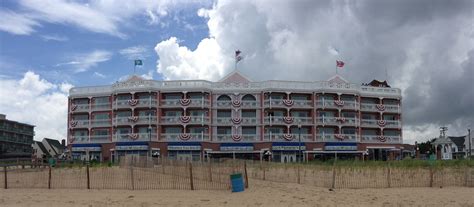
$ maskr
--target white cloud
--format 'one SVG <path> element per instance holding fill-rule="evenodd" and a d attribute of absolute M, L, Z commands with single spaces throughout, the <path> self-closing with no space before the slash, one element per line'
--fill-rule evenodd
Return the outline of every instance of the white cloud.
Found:
<path fill-rule="evenodd" d="M 155 71 L 151 70 L 149 71 L 148 72 L 148 73 L 140 75 L 141 77 L 147 80 L 152 80 L 153 78 L 153 72 Z"/>
<path fill-rule="evenodd" d="M 34 32 L 34 27 L 39 25 L 39 23 L 30 17 L 26 16 L 27 15 L 17 13 L 12 11 L 0 9 L 0 30 L 3 31 L 18 35 L 28 35 Z"/>
<path fill-rule="evenodd" d="M 96 77 L 102 78 L 106 78 L 107 77 L 103 74 L 98 72 L 95 72 L 92 74 Z"/>
<path fill-rule="evenodd" d="M 43 79 L 38 75 L 33 72 L 29 71 L 24 74 L 23 78 L 19 80 L 11 79 L 0 79 L 0 94 L 2 94 L 0 101 L 0 111 L 6 114 L 8 119 L 35 125 L 35 140 L 40 140 L 45 137 L 53 138 L 58 140 L 66 138 L 67 128 L 67 102 L 68 90 L 73 86 L 68 83 L 54 84 Z"/>
<path fill-rule="evenodd" d="M 120 54 L 124 56 L 128 59 L 130 60 L 141 59 L 146 59 L 149 55 L 148 53 L 147 55 L 148 49 L 146 46 L 133 46 L 131 47 L 125 48 L 119 51 Z"/>
<path fill-rule="evenodd" d="M 462 128 L 472 127 L 474 112 L 468 104 L 474 102 L 474 91 L 469 83 L 473 81 L 472 67 L 474 63 L 474 35 L 471 21 L 473 4 L 469 1 L 458 1 L 454 4 L 436 0 L 428 7 L 419 1 L 396 1 L 392 2 L 364 1 L 353 2 L 349 1 L 229 1 L 224 0 L 216 2 L 212 9 L 201 9 L 197 11 L 198 16 L 208 19 L 209 37 L 202 39 L 197 48 L 192 50 L 178 42 L 176 36 L 162 41 L 155 46 L 155 51 L 159 57 L 156 70 L 166 79 L 199 79 L 216 80 L 234 69 L 233 54 L 236 49 L 240 49 L 245 57 L 239 64 L 239 70 L 254 80 L 266 80 L 273 79 L 313 81 L 326 79 L 334 74 L 335 59 L 343 59 L 347 64 L 339 73 L 354 83 L 368 82 L 374 79 L 385 79 L 385 68 L 390 74 L 389 82 L 392 86 L 401 88 L 404 94 L 403 103 L 404 112 L 403 116 L 404 130 L 407 140 L 421 139 L 427 136 L 431 137 L 438 133 L 437 126 L 448 125 L 451 134 L 466 134 Z M 465 100 L 458 105 L 445 100 Z"/>
<path fill-rule="evenodd" d="M 108 61 L 112 56 L 112 53 L 107 51 L 101 50 L 96 50 L 90 53 L 84 53 L 75 55 L 71 57 L 69 61 L 64 63 L 60 63 L 55 65 L 56 67 L 63 66 L 71 66 L 74 68 L 74 72 L 76 73 L 88 71 L 91 67 L 96 67 L 99 63 Z"/>
<path fill-rule="evenodd" d="M 49 34 L 51 35 L 41 35 L 41 38 L 45 41 L 56 41 L 61 42 L 68 41 L 69 39 L 68 37 L 54 34 Z"/>

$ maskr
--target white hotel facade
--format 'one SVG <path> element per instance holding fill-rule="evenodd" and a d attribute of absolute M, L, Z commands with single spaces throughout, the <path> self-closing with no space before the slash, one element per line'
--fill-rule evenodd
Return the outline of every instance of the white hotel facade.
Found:
<path fill-rule="evenodd" d="M 68 145 L 74 159 L 84 159 L 90 157 L 106 161 L 115 160 L 126 154 L 146 155 L 149 153 L 175 159 L 189 159 L 198 160 L 223 157 L 253 159 L 271 159 L 278 162 L 295 161 L 299 155 L 308 160 L 328 157 L 333 155 L 371 159 L 395 159 L 402 151 L 401 90 L 384 85 L 368 86 L 350 83 L 337 75 L 326 81 L 309 82 L 289 81 L 273 81 L 253 82 L 236 70 L 218 82 L 199 80 L 164 81 L 144 80 L 137 76 L 131 76 L 128 80 L 105 86 L 77 87 L 70 90 L 68 113 Z"/>

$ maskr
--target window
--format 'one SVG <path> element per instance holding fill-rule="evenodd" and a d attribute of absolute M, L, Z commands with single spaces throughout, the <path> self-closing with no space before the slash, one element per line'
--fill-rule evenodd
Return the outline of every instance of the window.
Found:
<path fill-rule="evenodd" d="M 94 103 L 97 104 L 105 104 L 110 103 L 109 101 L 109 97 L 98 97 L 94 98 Z"/>
<path fill-rule="evenodd" d="M 333 134 L 335 133 L 335 129 L 333 128 L 319 128 L 319 134 L 324 134 L 322 133 L 327 134 Z"/>
<path fill-rule="evenodd" d="M 156 95 L 154 94 L 139 94 L 138 97 L 138 99 L 153 99 L 151 100 L 156 99 Z"/>
<path fill-rule="evenodd" d="M 87 99 L 74 99 L 72 102 L 75 104 L 88 104 L 89 102 L 89 100 Z"/>
<path fill-rule="evenodd" d="M 342 130 L 342 134 L 356 134 L 356 129 L 350 128 L 343 128 Z"/>
<path fill-rule="evenodd" d="M 153 110 L 142 110 L 144 111 L 139 111 L 139 116 L 143 116 L 145 117 L 152 116 L 150 117 L 156 116 L 156 112 Z"/>
<path fill-rule="evenodd" d="M 203 127 L 192 127 L 188 129 L 189 131 L 189 133 L 194 133 L 198 134 L 205 133 L 205 128 Z"/>
<path fill-rule="evenodd" d="M 300 94 L 293 94 L 292 96 L 291 94 L 291 99 L 294 100 L 309 100 L 309 96 Z"/>
<path fill-rule="evenodd" d="M 189 113 L 190 116 L 201 116 L 205 114 L 205 111 L 201 110 L 190 110 Z"/>
<path fill-rule="evenodd" d="M 116 117 L 127 117 L 131 116 L 131 111 L 118 111 L 115 113 Z"/>
<path fill-rule="evenodd" d="M 251 110 L 244 110 L 246 111 L 242 111 L 242 117 L 248 117 L 252 118 L 256 117 L 256 111 L 254 110 L 249 111 Z"/>
<path fill-rule="evenodd" d="M 343 117 L 350 118 L 355 118 L 356 117 L 356 113 L 354 112 L 343 112 L 342 115 Z"/>
<path fill-rule="evenodd" d="M 78 130 L 73 132 L 73 136 L 87 136 L 88 135 L 88 131 L 84 130 Z"/>
<path fill-rule="evenodd" d="M 165 94 L 164 97 L 164 99 L 182 99 L 182 95 L 180 94 Z"/>
<path fill-rule="evenodd" d="M 94 120 L 100 120 L 109 119 L 110 117 L 109 118 L 109 113 L 97 113 L 99 114 L 94 114 L 93 117 Z"/>
<path fill-rule="evenodd" d="M 189 93 L 188 95 L 189 99 L 202 99 L 204 97 L 202 93 Z"/>
<path fill-rule="evenodd" d="M 131 128 L 117 128 L 117 134 L 127 134 L 131 133 Z"/>
<path fill-rule="evenodd" d="M 73 120 L 88 120 L 88 115 L 84 114 L 85 115 L 73 115 Z"/>
<path fill-rule="evenodd" d="M 256 127 L 242 127 L 242 134 L 251 135 L 256 135 Z"/>
<path fill-rule="evenodd" d="M 164 128 L 165 133 L 182 133 L 183 129 L 182 131 L 182 128 L 178 127 L 168 127 Z"/>
<path fill-rule="evenodd" d="M 230 110 L 218 110 L 217 113 L 217 117 L 227 118 L 232 116 L 230 115 L 232 114 Z"/>
<path fill-rule="evenodd" d="M 232 99 L 227 95 L 222 95 L 218 97 L 217 100 L 220 101 L 229 101 Z"/>
<path fill-rule="evenodd" d="M 116 99 L 119 100 L 130 100 L 131 99 L 131 95 L 129 94 L 125 95 L 118 95 Z"/>
<path fill-rule="evenodd" d="M 242 99 L 244 101 L 255 101 L 256 99 L 253 95 L 249 94 L 247 94 L 243 96 Z"/>
<path fill-rule="evenodd" d="M 107 129 L 95 129 L 93 132 L 94 135 L 109 135 L 109 130 Z"/>
<path fill-rule="evenodd" d="M 302 127 L 301 126 L 301 130 L 300 132 L 298 127 L 292 127 L 291 129 L 290 127 L 290 132 L 293 134 L 299 134 L 301 131 L 301 134 L 308 134 L 310 133 L 308 128 Z"/>
<path fill-rule="evenodd" d="M 291 116 L 296 117 L 309 117 L 309 112 L 303 111 L 292 111 L 291 114 Z"/>
<path fill-rule="evenodd" d="M 231 127 L 217 127 L 217 134 L 226 135 L 231 134 Z"/>
<path fill-rule="evenodd" d="M 270 96 L 272 100 L 280 100 L 284 99 L 285 96 L 282 94 L 271 94 L 271 96 Z"/>
<path fill-rule="evenodd" d="M 181 111 L 165 111 L 164 114 L 166 116 L 176 117 L 177 116 L 182 116 L 183 112 Z"/>
<path fill-rule="evenodd" d="M 272 127 L 270 128 L 268 128 L 268 135 L 271 131 L 272 134 L 280 134 L 284 133 L 284 128 Z"/>

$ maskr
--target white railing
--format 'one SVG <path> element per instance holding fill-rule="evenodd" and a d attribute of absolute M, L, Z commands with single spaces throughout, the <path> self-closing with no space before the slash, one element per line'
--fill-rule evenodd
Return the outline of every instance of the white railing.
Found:
<path fill-rule="evenodd" d="M 119 142 L 123 142 L 140 141 L 148 141 L 152 140 L 153 141 L 157 140 L 157 134 L 155 133 L 131 133 L 129 134 L 118 134 L 114 135 L 114 141 Z"/>
<path fill-rule="evenodd" d="M 188 116 L 190 117 L 189 122 L 186 123 L 182 122 L 182 120 L 181 116 L 162 116 L 160 122 L 162 124 L 209 124 L 209 117 L 205 116 Z"/>
<path fill-rule="evenodd" d="M 90 107 L 89 104 L 73 104 L 70 109 L 71 112 L 85 112 L 89 111 Z"/>
<path fill-rule="evenodd" d="M 73 139 L 73 143 L 106 143 L 110 142 L 111 135 L 91 135 L 89 140 L 89 136 L 72 136 L 71 138 Z"/>
<path fill-rule="evenodd" d="M 402 127 L 400 125 L 400 121 L 396 120 L 385 120 L 386 123 L 384 127 L 387 128 L 398 128 Z"/>
<path fill-rule="evenodd" d="M 111 125 L 111 121 L 108 119 L 98 119 L 96 120 L 91 120 L 90 123 L 91 121 L 91 126 L 94 127 L 104 127 L 109 126 Z"/>
<path fill-rule="evenodd" d="M 242 104 L 242 108 L 256 108 L 260 106 L 259 103 L 260 102 L 247 100 L 243 100 L 241 102 Z"/>
<path fill-rule="evenodd" d="M 70 125 L 72 126 L 70 127 L 73 128 L 88 127 L 89 125 L 89 120 L 73 120 L 72 119 L 71 124 L 73 123 L 75 123 L 75 126 Z"/>
<path fill-rule="evenodd" d="M 241 124 L 244 125 L 254 125 L 259 124 L 259 119 L 252 117 L 242 117 L 242 121 Z"/>
<path fill-rule="evenodd" d="M 137 103 L 134 107 L 155 107 L 157 106 L 157 102 L 156 99 L 134 99 L 139 101 Z M 131 100 L 116 100 L 114 103 L 113 107 L 116 108 L 128 108 L 132 107 L 129 102 Z"/>
<path fill-rule="evenodd" d="M 316 117 L 316 124 L 319 125 L 332 125 L 351 126 L 355 126 L 359 125 L 359 119 L 355 118 L 351 118 L 341 117 L 340 118 L 336 117 Z"/>
<path fill-rule="evenodd" d="M 240 139 L 238 139 L 238 141 L 233 139 L 231 134 L 218 134 L 213 136 L 213 142 L 259 142 L 260 140 L 258 136 L 256 135 L 245 135 L 247 134 L 240 135 Z"/>
<path fill-rule="evenodd" d="M 89 137 L 87 136 L 71 136 L 70 142 L 72 139 L 72 143 L 87 143 L 89 141 Z"/>
<path fill-rule="evenodd" d="M 218 117 L 214 119 L 214 124 L 221 125 L 227 125 L 232 124 L 232 118 L 230 117 Z"/>
<path fill-rule="evenodd" d="M 209 139 L 209 135 L 204 133 L 188 133 L 186 134 L 190 136 L 190 138 L 182 138 L 182 134 L 180 133 L 163 133 L 162 135 L 161 133 L 160 141 L 178 142 L 182 142 L 185 141 L 189 142 L 198 141 L 196 142 L 203 141 L 210 141 Z"/>
<path fill-rule="evenodd" d="M 358 136 L 355 134 L 343 134 L 339 135 L 333 134 L 317 134 L 316 137 L 316 142 L 358 142 L 359 140 Z"/>
<path fill-rule="evenodd" d="M 361 122 L 361 127 L 377 127 L 394 128 L 400 128 L 400 121 L 396 120 L 382 120 L 386 123 L 380 122 L 382 121 L 371 119 L 362 119 Z"/>
<path fill-rule="evenodd" d="M 186 106 L 189 107 L 206 107 L 206 108 L 210 106 L 210 103 L 208 99 L 206 98 L 202 99 L 196 98 L 198 99 L 189 99 L 190 101 L 189 105 Z M 164 99 L 160 101 L 162 107 L 179 107 L 183 106 L 181 103 L 181 99 Z"/>
<path fill-rule="evenodd" d="M 336 105 L 335 101 L 333 100 L 317 100 L 316 103 L 316 107 L 319 108 L 325 108 L 344 109 L 350 109 L 357 110 L 359 107 L 359 103 L 355 101 L 341 101 L 340 104 L 342 105 Z"/>
<path fill-rule="evenodd" d="M 400 136 L 389 136 L 371 135 L 362 135 L 361 138 L 361 142 L 368 143 L 401 143 L 401 139 Z"/>
<path fill-rule="evenodd" d="M 297 133 L 288 134 L 278 133 L 268 133 L 264 135 L 264 137 L 265 141 L 282 142 L 299 142 L 301 139 L 301 142 L 312 142 L 313 140 L 313 136 L 310 134 L 301 134 L 301 135 Z"/>
<path fill-rule="evenodd" d="M 218 100 L 214 102 L 214 107 L 228 108 L 231 107 L 232 103 L 232 101 L 230 100 Z"/>
<path fill-rule="evenodd" d="M 93 110 L 109 110 L 111 108 L 111 104 L 109 103 L 100 103 L 96 104 L 93 104 L 92 107 Z"/>
<path fill-rule="evenodd" d="M 279 125 L 282 124 L 287 125 L 285 124 L 292 125 L 300 125 L 298 124 L 305 125 L 312 125 L 313 123 L 312 118 L 310 117 L 291 117 L 292 119 L 292 121 L 286 121 L 285 123 L 285 117 L 279 116 L 265 116 L 264 119 L 264 124 L 270 125 L 271 124 Z"/>
<path fill-rule="evenodd" d="M 388 105 L 386 104 L 382 105 L 376 104 L 362 103 L 360 107 L 361 112 L 362 111 L 379 112 L 392 112 L 396 113 L 400 112 L 399 109 L 400 107 L 397 105 Z"/>

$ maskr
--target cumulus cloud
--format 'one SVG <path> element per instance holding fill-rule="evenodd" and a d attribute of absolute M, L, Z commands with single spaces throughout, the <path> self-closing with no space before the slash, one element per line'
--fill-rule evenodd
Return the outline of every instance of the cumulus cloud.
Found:
<path fill-rule="evenodd" d="M 208 19 L 209 37 L 203 39 L 195 50 L 191 50 L 179 43 L 175 37 L 159 42 L 154 49 L 158 55 L 157 70 L 167 79 L 201 79 L 216 80 L 233 69 L 233 51 L 239 48 L 245 56 L 238 69 L 255 80 L 277 79 L 310 81 L 327 79 L 334 74 L 335 60 L 341 59 L 347 63 L 340 74 L 355 83 L 369 82 L 373 79 L 388 79 L 390 84 L 403 90 L 403 117 L 405 141 L 412 142 L 423 137 L 433 137 L 438 135 L 438 125 L 448 125 L 452 134 L 465 134 L 465 128 L 469 127 L 473 128 L 474 111 L 469 105 L 474 102 L 473 76 L 474 46 L 473 14 L 474 2 L 466 1 L 447 2 L 439 0 L 393 1 L 378 1 L 374 0 L 351 1 L 219 1 L 210 9 L 198 9 L 198 15 Z"/>
<path fill-rule="evenodd" d="M 68 83 L 55 84 L 43 79 L 36 73 L 29 71 L 20 79 L 0 79 L 0 94 L 2 94 L 0 101 L 0 112 L 5 113 L 8 119 L 35 125 L 35 140 L 40 140 L 45 137 L 53 138 L 58 140 L 66 138 L 67 110 L 67 100 L 68 92 L 72 85 Z"/>
<path fill-rule="evenodd" d="M 74 68 L 74 72 L 76 73 L 83 72 L 87 71 L 93 67 L 97 66 L 99 63 L 108 61 L 112 56 L 113 54 L 110 52 L 102 50 L 96 50 L 89 53 L 84 53 L 73 55 L 68 62 L 60 63 L 55 65 L 56 67 L 65 66 L 70 66 Z"/>

